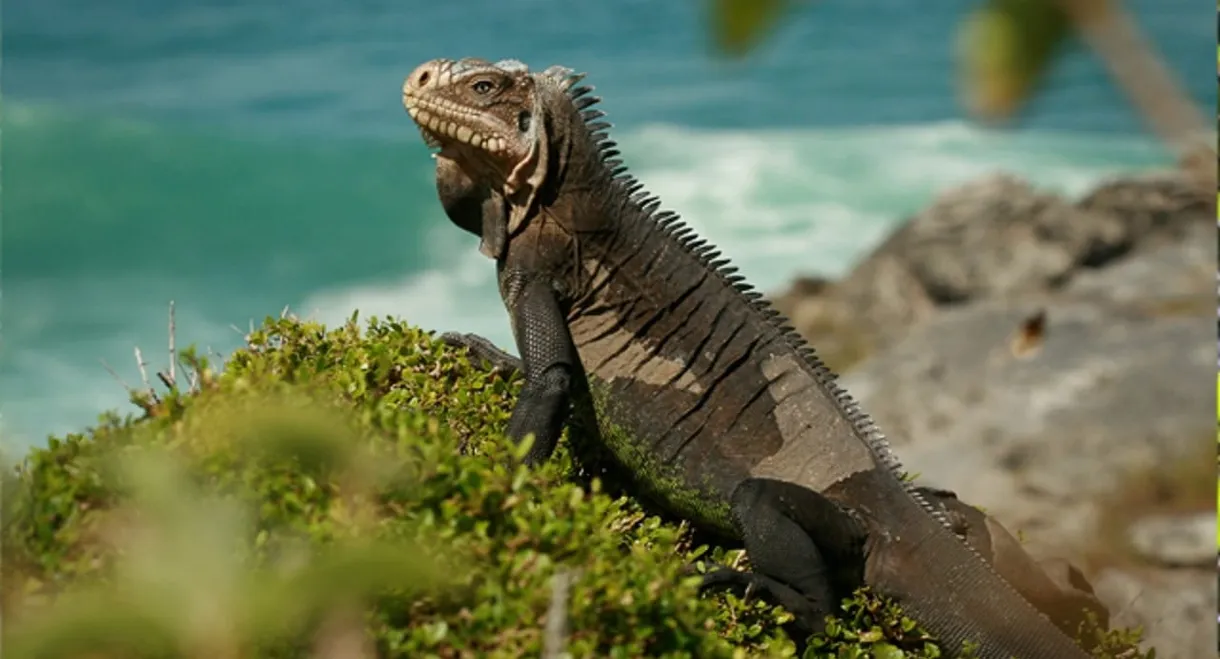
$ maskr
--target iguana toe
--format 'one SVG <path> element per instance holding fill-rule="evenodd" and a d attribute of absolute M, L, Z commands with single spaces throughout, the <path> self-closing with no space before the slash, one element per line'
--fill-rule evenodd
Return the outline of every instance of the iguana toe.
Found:
<path fill-rule="evenodd" d="M 522 364 L 520 359 L 501 349 L 488 339 L 473 333 L 445 332 L 440 335 L 439 339 L 447 345 L 457 348 L 465 348 L 473 360 L 479 362 L 487 362 L 493 372 L 506 376 L 512 375 L 522 370 Z"/>
<path fill-rule="evenodd" d="M 705 574 L 699 587 L 701 593 L 721 591 L 728 591 L 743 599 L 750 593 L 756 593 L 764 600 L 783 607 L 794 616 L 793 628 L 797 633 L 793 634 L 793 638 L 806 638 L 813 634 L 822 632 L 825 627 L 825 617 L 830 613 L 796 590 L 775 579 L 759 573 L 742 571 L 727 567 L 719 567 Z"/>

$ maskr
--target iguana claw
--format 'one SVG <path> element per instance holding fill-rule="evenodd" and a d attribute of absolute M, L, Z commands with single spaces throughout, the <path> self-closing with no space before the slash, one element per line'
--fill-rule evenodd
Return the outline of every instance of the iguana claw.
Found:
<path fill-rule="evenodd" d="M 825 628 L 825 618 L 831 612 L 823 610 L 812 601 L 794 589 L 775 579 L 759 573 L 742 571 L 727 567 L 719 567 L 704 574 L 699 587 L 700 592 L 713 592 L 719 590 L 727 590 L 744 599 L 749 593 L 758 592 L 764 600 L 783 607 L 795 617 L 791 623 L 793 630 L 792 639 L 806 639 L 811 635 L 823 632 Z"/>
<path fill-rule="evenodd" d="M 465 348 L 469 353 L 473 361 L 489 363 L 491 371 L 499 375 L 508 376 L 518 373 L 522 370 L 522 364 L 520 359 L 501 349 L 488 339 L 473 333 L 447 332 L 441 334 L 439 338 L 443 343 L 456 348 Z"/>

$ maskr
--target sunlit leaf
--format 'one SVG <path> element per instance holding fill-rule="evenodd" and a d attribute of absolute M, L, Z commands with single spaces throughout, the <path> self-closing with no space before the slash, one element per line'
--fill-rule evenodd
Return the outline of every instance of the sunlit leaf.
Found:
<path fill-rule="evenodd" d="M 961 97 L 969 112 L 977 118 L 987 121 L 998 121 L 1008 119 L 1019 110 L 1043 78 L 1055 56 L 1070 33 L 1070 19 L 1056 0 L 987 0 L 965 19 L 960 29 L 958 54 Z"/>

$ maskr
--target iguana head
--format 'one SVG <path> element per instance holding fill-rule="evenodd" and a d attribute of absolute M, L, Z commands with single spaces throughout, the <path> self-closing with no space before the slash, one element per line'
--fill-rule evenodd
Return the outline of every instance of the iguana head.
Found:
<path fill-rule="evenodd" d="M 533 74 L 523 63 L 509 59 L 498 62 L 468 58 L 459 60 L 438 59 L 425 62 L 408 75 L 403 86 L 403 105 L 420 130 L 427 144 L 440 149 L 437 157 L 455 162 L 470 178 L 502 194 L 511 204 L 508 234 L 512 234 L 527 215 L 539 190 L 545 185 L 553 153 L 561 153 L 572 121 L 580 117 L 566 91 L 580 77 L 564 67 L 555 66 Z M 566 112 L 572 117 L 555 116 Z"/>

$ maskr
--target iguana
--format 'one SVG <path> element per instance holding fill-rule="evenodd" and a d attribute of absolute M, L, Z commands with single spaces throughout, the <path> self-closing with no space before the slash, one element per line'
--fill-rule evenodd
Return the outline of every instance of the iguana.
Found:
<path fill-rule="evenodd" d="M 937 637 L 950 656 L 970 642 L 984 659 L 1086 658 L 1087 653 L 1016 591 L 955 531 L 945 510 L 907 482 L 884 436 L 808 346 L 714 248 L 692 231 L 626 172 L 584 76 L 560 65 L 533 73 L 521 61 L 469 59 L 427 61 L 409 74 L 403 85 L 403 104 L 437 158 L 437 193 L 452 222 L 481 237 L 480 251 L 496 262 L 499 286 L 519 351 L 523 383 L 506 432 L 517 442 L 532 437 L 524 462 L 534 465 L 551 457 L 570 414 L 591 415 L 599 441 L 653 501 L 702 528 L 742 540 L 754 572 L 713 572 L 704 585 L 752 583 L 786 608 L 811 632 L 819 631 L 844 594 L 862 583 L 893 599 Z M 447 338 L 494 362 L 513 359 L 479 336 L 450 334 Z"/>

